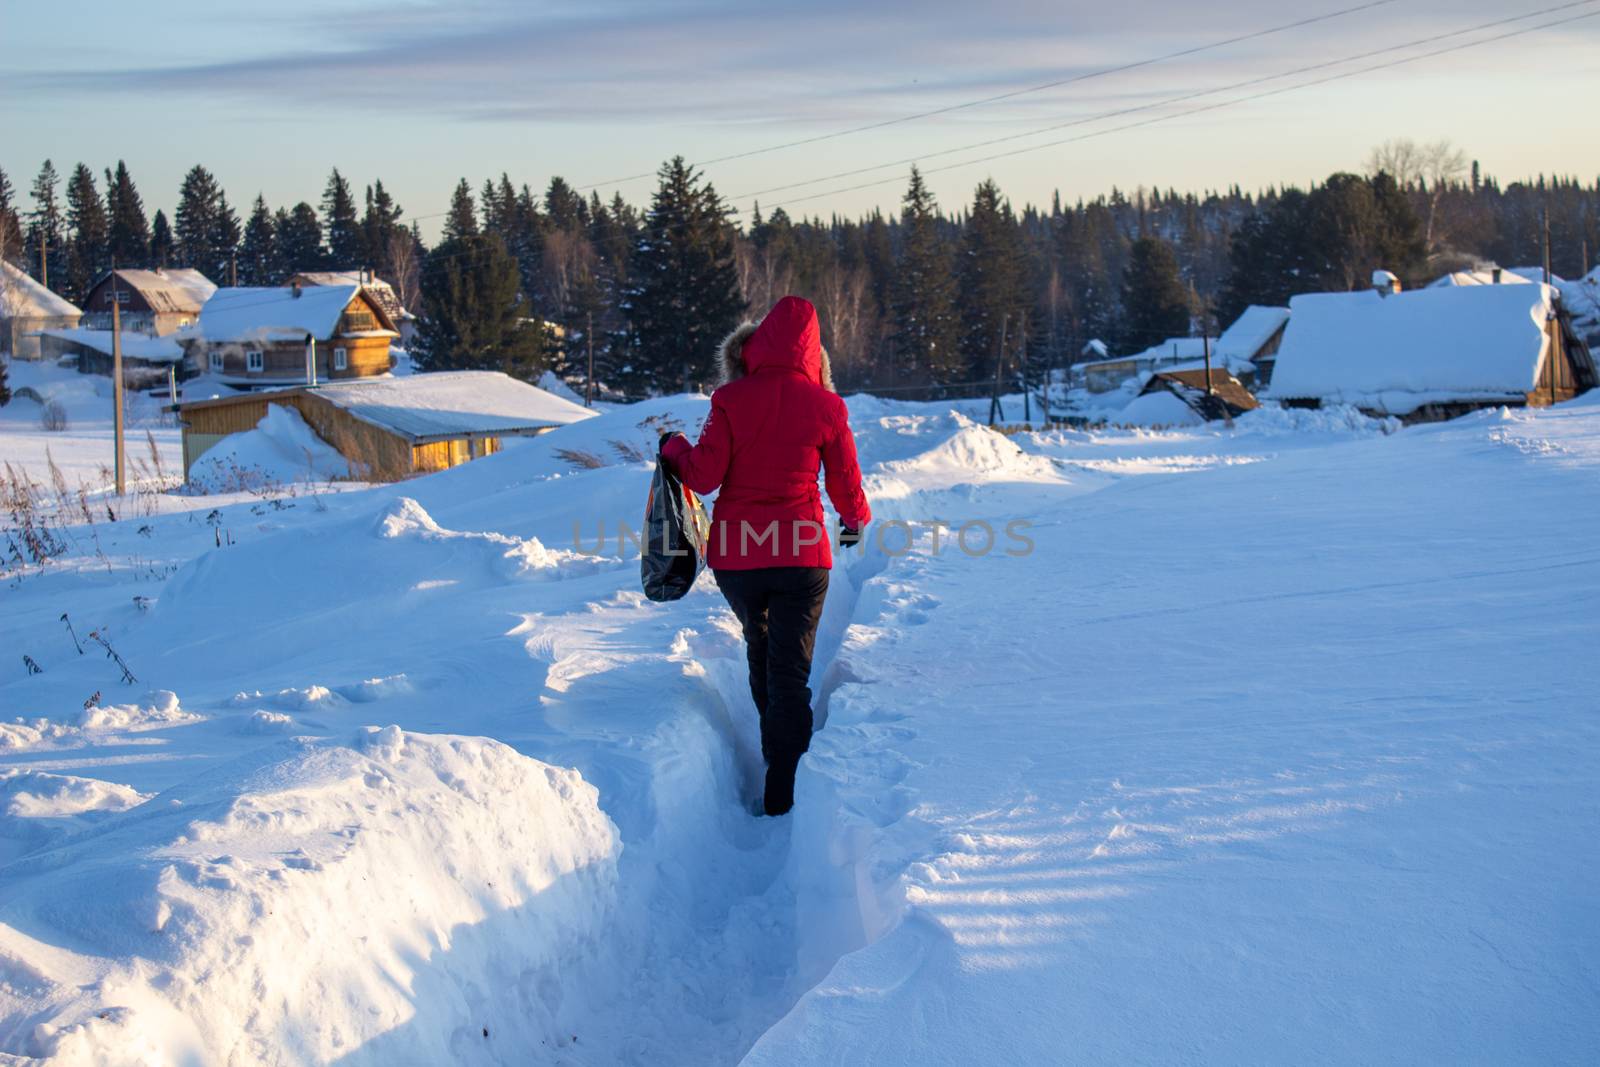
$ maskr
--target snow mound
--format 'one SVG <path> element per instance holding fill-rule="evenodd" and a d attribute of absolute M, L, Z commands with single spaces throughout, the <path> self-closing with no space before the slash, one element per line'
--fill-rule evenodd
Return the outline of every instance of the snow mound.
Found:
<path fill-rule="evenodd" d="M 549 549 L 537 538 L 522 539 L 497 533 L 462 532 L 443 529 L 415 499 L 402 497 L 391 505 L 379 519 L 376 532 L 381 539 L 392 540 L 409 538 L 432 543 L 463 543 L 481 546 L 505 578 L 551 579 L 590 574 L 619 565 L 622 561 L 612 557 L 597 557 L 572 550 Z"/>
<path fill-rule="evenodd" d="M 1234 422 L 1241 431 L 1266 436 L 1293 434 L 1314 434 L 1345 437 L 1364 437 L 1390 435 L 1403 428 L 1400 420 L 1393 417 L 1373 418 L 1351 405 L 1326 405 L 1318 409 L 1290 408 L 1268 402 L 1258 409 L 1239 415 Z"/>
<path fill-rule="evenodd" d="M 87 707 L 80 716 L 79 725 L 86 730 L 116 730 L 139 731 L 200 721 L 203 717 L 183 709 L 176 694 L 167 690 L 151 691 L 140 703 Z"/>
<path fill-rule="evenodd" d="M 253 430 L 227 436 L 211 448 L 195 463 L 190 476 L 190 483 L 205 492 L 237 491 L 263 488 L 271 485 L 307 481 L 327 481 L 350 478 L 350 467 L 345 457 L 317 436 L 296 410 L 280 404 L 269 404 L 266 414 Z"/>
<path fill-rule="evenodd" d="M 552 767 L 488 739 L 410 734 L 394 726 L 368 729 L 345 744 L 284 740 L 162 796 L 153 815 L 113 817 L 88 841 L 68 842 L 0 902 L 0 964 L 49 1006 L 0 1034 L 0 1052 L 63 1064 L 181 1062 L 459 1062 L 464 1051 L 508 1061 L 567 1037 L 555 1027 L 563 961 L 592 944 L 614 901 L 619 836 L 578 772 Z"/>
<path fill-rule="evenodd" d="M 21 819 L 59 818 L 101 811 L 122 811 L 144 802 L 149 796 L 124 785 L 93 779 L 35 771 L 13 769 L 0 771 L 0 809 L 6 817 Z"/>
<path fill-rule="evenodd" d="M 958 413 L 953 412 L 947 417 L 954 430 L 935 446 L 907 459 L 891 460 L 880 465 L 884 471 L 898 475 L 927 474 L 947 476 L 952 480 L 969 481 L 979 478 L 990 480 L 997 476 L 1016 475 L 1033 478 L 1052 469 L 1048 463 L 1026 453 L 1008 437 L 978 424 Z M 926 432 L 927 426 L 918 426 L 919 431 Z"/>
<path fill-rule="evenodd" d="M 153 690 L 139 702 L 86 707 L 72 717 L 72 721 L 55 721 L 43 718 L 0 723 L 0 749 L 28 749 L 52 743 L 61 743 L 69 747 L 100 735 L 99 740 L 118 733 L 148 731 L 203 721 L 204 717 L 181 707 L 178 696 L 169 690 Z"/>
<path fill-rule="evenodd" d="M 1136 397 L 1112 420 L 1121 425 L 1151 428 L 1158 427 L 1186 427 L 1202 425 L 1205 420 L 1179 398 L 1170 392 L 1164 390 Z"/>

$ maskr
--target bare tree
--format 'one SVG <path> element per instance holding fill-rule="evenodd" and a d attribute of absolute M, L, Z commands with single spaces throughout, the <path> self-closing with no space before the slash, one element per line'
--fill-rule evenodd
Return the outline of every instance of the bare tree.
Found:
<path fill-rule="evenodd" d="M 563 317 L 564 325 L 567 312 L 573 305 L 574 292 L 579 283 L 593 274 L 598 264 L 598 256 L 592 243 L 584 233 L 575 229 L 557 229 L 546 235 L 543 247 L 543 262 L 546 278 L 551 286 L 556 308 Z"/>
<path fill-rule="evenodd" d="M 1422 145 L 1408 138 L 1388 140 L 1372 150 L 1367 161 L 1368 174 L 1388 173 L 1402 189 L 1417 195 L 1423 209 L 1426 244 L 1431 255 L 1441 251 L 1446 237 L 1439 225 L 1439 208 L 1445 194 L 1452 184 L 1459 183 L 1467 174 L 1469 161 L 1466 153 L 1446 138 Z"/>
<path fill-rule="evenodd" d="M 859 384 L 867 378 L 868 362 L 870 283 L 866 272 L 860 268 L 847 270 L 836 266 L 826 276 L 821 293 L 822 305 L 819 309 L 822 330 L 827 343 L 836 382 L 844 381 Z"/>
<path fill-rule="evenodd" d="M 391 280 L 403 308 L 416 313 L 421 306 L 420 280 L 420 265 L 415 237 L 409 230 L 397 228 L 389 236 L 386 252 L 389 269 L 392 274 Z"/>

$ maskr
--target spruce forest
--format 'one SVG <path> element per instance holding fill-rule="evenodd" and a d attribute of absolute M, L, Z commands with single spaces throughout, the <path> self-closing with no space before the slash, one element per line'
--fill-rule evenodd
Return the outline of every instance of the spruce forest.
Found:
<path fill-rule="evenodd" d="M 1363 288 L 1375 268 L 1391 269 L 1409 288 L 1447 271 L 1491 262 L 1510 267 L 1543 263 L 1547 232 L 1551 269 L 1562 276 L 1584 274 L 1600 246 L 1600 183 L 1541 176 L 1503 184 L 1450 145 L 1393 141 L 1376 148 L 1359 172 L 1337 173 L 1308 188 L 1192 192 L 1114 189 L 1094 199 L 1016 207 L 992 181 L 982 181 L 965 204 L 939 204 L 914 168 L 898 211 L 855 219 L 793 217 L 778 206 L 739 217 L 706 177 L 679 157 L 664 164 L 648 205 L 583 193 L 558 176 L 538 191 L 503 174 L 476 187 L 462 178 L 432 247 L 377 178 L 360 189 L 335 168 L 316 203 L 235 205 L 213 173 L 198 164 L 183 178 L 174 215 L 148 212 L 125 164 L 97 173 L 81 162 L 64 175 L 46 160 L 25 194 L 0 170 L 0 253 L 75 302 L 110 267 L 195 267 L 220 284 L 278 285 L 296 271 L 369 269 L 390 282 L 420 321 L 412 356 L 419 369 L 496 368 L 533 381 L 547 369 L 581 383 L 593 358 L 596 379 L 614 395 L 636 396 L 714 385 L 713 349 L 721 335 L 789 292 L 816 303 L 839 386 L 913 397 L 983 393 L 999 376 L 1016 385 L 1077 361 L 1093 338 L 1115 353 L 1141 350 L 1171 337 L 1216 333 L 1250 303 L 1283 304 L 1296 292 Z"/>

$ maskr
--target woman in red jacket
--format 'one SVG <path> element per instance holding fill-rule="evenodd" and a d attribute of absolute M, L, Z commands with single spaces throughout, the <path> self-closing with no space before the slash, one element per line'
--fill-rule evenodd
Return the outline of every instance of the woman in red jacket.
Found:
<path fill-rule="evenodd" d="M 818 484 L 819 467 L 826 470 L 826 489 L 841 522 L 840 546 L 856 545 L 870 517 L 845 404 L 834 391 L 814 305 L 796 296 L 781 299 L 758 325 L 745 323 L 724 341 L 720 354 L 725 383 L 711 396 L 711 409 L 695 446 L 679 433 L 663 439 L 661 454 L 688 487 L 701 494 L 721 489 L 714 508 L 707 556 L 719 586 L 741 624 L 747 647 L 751 691 L 760 716 L 762 751 L 767 764 L 764 805 L 767 815 L 779 815 L 791 810 L 797 763 L 809 746 L 813 720 L 808 682 L 816 634 L 832 563 Z"/>

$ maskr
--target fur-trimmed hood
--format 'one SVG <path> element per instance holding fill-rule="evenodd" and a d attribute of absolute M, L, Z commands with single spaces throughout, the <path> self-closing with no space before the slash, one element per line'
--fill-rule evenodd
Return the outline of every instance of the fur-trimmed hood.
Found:
<path fill-rule="evenodd" d="M 735 381 L 754 371 L 770 366 L 795 369 L 830 392 L 835 391 L 828 354 L 820 342 L 820 329 L 815 308 L 810 302 L 794 296 L 786 296 L 776 304 L 759 324 L 747 321 L 735 329 L 720 345 L 718 354 L 723 384 Z"/>

